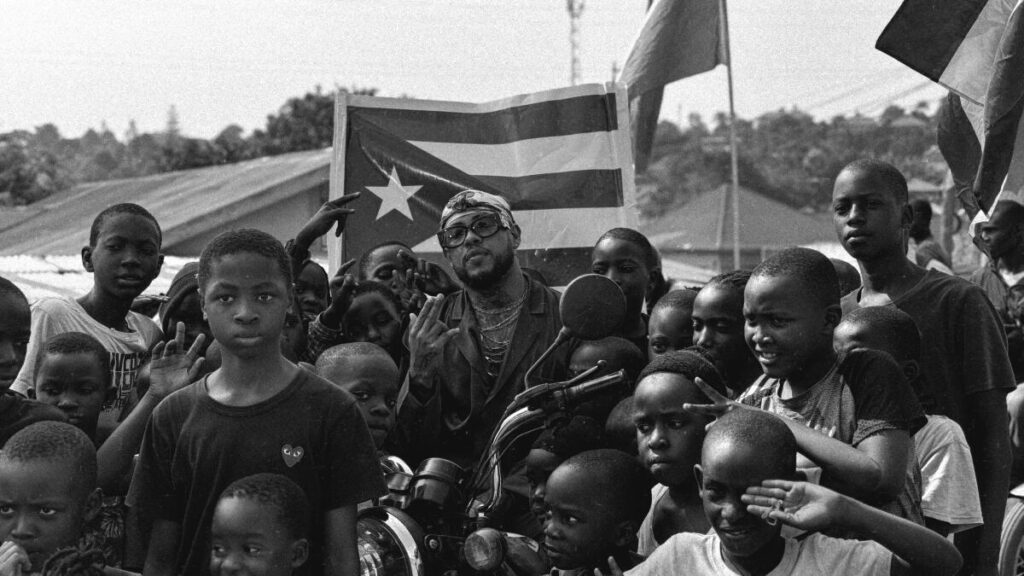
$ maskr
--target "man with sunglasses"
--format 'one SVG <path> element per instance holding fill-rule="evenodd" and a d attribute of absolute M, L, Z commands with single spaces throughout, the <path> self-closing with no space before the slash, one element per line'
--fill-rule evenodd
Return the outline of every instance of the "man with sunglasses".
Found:
<path fill-rule="evenodd" d="M 400 453 L 414 462 L 427 457 L 444 457 L 464 466 L 472 466 L 486 446 L 490 435 L 508 404 L 523 388 L 524 373 L 554 339 L 560 329 L 558 293 L 534 281 L 522 272 L 515 253 L 520 244 L 521 232 L 506 201 L 499 196 L 468 189 L 452 197 L 443 209 L 438 240 L 463 289 L 450 295 L 429 298 L 418 315 L 413 317 L 409 331 L 410 366 L 408 374 L 409 394 L 399 412 Z M 546 380 L 564 376 L 567 363 L 563 356 L 546 362 L 539 375 Z M 525 499 L 527 493 L 525 483 L 521 488 Z"/>

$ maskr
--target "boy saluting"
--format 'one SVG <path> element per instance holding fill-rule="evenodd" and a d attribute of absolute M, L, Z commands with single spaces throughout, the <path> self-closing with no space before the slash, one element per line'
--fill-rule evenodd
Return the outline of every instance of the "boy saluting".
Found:
<path fill-rule="evenodd" d="M 945 415 L 958 422 L 965 432 L 975 462 L 985 526 L 963 534 L 973 536 L 973 542 L 961 541 L 966 563 L 978 575 L 996 575 L 1000 532 L 1009 485 L 1010 456 L 1005 395 L 1015 387 L 1001 322 L 984 292 L 967 281 L 931 270 L 926 271 L 906 259 L 906 236 L 913 217 L 904 176 L 893 166 L 877 160 L 859 160 L 845 167 L 836 180 L 833 195 L 833 215 L 837 235 L 845 250 L 859 262 L 864 287 L 843 297 L 842 306 L 844 313 L 858 307 L 891 305 L 911 316 L 922 334 L 921 368 L 930 389 L 921 399 L 925 413 Z"/>

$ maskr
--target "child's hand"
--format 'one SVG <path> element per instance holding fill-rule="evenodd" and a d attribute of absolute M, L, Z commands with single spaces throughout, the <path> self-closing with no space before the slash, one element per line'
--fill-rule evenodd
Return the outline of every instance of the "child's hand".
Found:
<path fill-rule="evenodd" d="M 146 394 L 153 395 L 156 399 L 161 399 L 192 382 L 197 378 L 202 366 L 203 359 L 199 353 L 205 341 L 205 335 L 200 334 L 188 350 L 184 351 L 185 326 L 183 322 L 177 322 L 175 338 L 168 343 L 160 342 L 152 349 L 152 358 L 150 364 L 150 386 Z"/>
<path fill-rule="evenodd" d="M 607 575 L 599 568 L 595 568 L 595 572 L 597 576 L 623 576 L 623 572 L 618 566 L 614 558 L 610 556 L 608 559 L 608 566 L 609 570 Z"/>
<path fill-rule="evenodd" d="M 21 576 L 30 572 L 31 568 L 31 562 L 27 553 L 22 547 L 11 541 L 5 541 L 0 547 L 0 576 Z"/>
<path fill-rule="evenodd" d="M 361 196 L 359 191 L 324 203 L 303 227 L 295 238 L 295 244 L 308 248 L 314 241 L 327 233 L 336 222 L 336 237 L 340 237 L 344 229 L 346 219 L 348 215 L 353 214 L 356 210 L 342 207 Z"/>
<path fill-rule="evenodd" d="M 355 277 L 345 273 L 355 261 L 351 260 L 341 266 L 330 282 L 331 301 L 327 309 L 322 313 L 321 321 L 326 327 L 337 330 L 340 325 L 342 319 L 347 312 L 352 302 L 352 293 L 357 284 Z"/>
<path fill-rule="evenodd" d="M 750 486 L 741 498 L 747 505 L 747 511 L 767 519 L 775 519 L 804 530 L 817 531 L 832 527 L 842 515 L 842 497 L 835 492 L 821 486 L 804 482 L 795 482 L 783 480 L 765 480 L 761 486 Z"/>
<path fill-rule="evenodd" d="M 411 382 L 418 383 L 429 383 L 432 375 L 437 369 L 442 352 L 447 342 L 458 333 L 459 327 L 449 329 L 439 318 L 441 310 L 442 297 L 428 297 L 419 314 L 411 314 L 411 323 L 409 331 L 410 367 L 409 372 Z"/>
<path fill-rule="evenodd" d="M 693 381 L 701 391 L 711 400 L 712 404 L 697 404 L 685 403 L 682 409 L 695 413 L 716 418 L 720 417 L 730 410 L 738 408 L 746 408 L 748 407 L 728 398 L 717 391 L 698 377 Z M 714 424 L 714 420 L 705 427 L 709 428 Z"/>

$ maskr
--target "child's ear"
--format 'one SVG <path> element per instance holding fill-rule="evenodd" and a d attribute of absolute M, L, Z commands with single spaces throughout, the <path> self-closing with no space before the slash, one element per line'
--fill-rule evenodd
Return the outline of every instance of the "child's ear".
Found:
<path fill-rule="evenodd" d="M 919 363 L 915 360 L 908 360 L 901 363 L 900 366 L 905 378 L 908 383 L 918 378 L 921 372 Z"/>
<path fill-rule="evenodd" d="M 842 310 L 840 305 L 836 304 L 832 304 L 827 307 L 825 311 L 825 317 L 828 333 L 831 335 L 842 320 Z"/>
<path fill-rule="evenodd" d="M 666 281 L 660 268 L 654 268 L 648 272 L 648 284 L 645 296 L 647 302 L 652 303 L 661 297 L 664 291 Z"/>
<path fill-rule="evenodd" d="M 291 560 L 291 566 L 294 568 L 298 568 L 304 564 L 308 560 L 309 554 L 309 541 L 305 538 L 301 538 L 292 543 L 291 550 L 292 555 Z"/>
<path fill-rule="evenodd" d="M 912 224 L 914 219 L 913 209 L 908 202 L 902 207 L 901 216 L 901 228 L 909 230 Z"/>
<path fill-rule="evenodd" d="M 100 488 L 95 488 L 88 496 L 86 500 L 83 517 L 86 524 L 91 523 L 96 517 L 100 511 L 102 500 L 102 492 Z"/>
<path fill-rule="evenodd" d="M 104 399 L 105 403 L 109 403 L 114 401 L 117 397 L 118 390 L 116 386 L 112 385 L 107 388 Z"/>
<path fill-rule="evenodd" d="M 637 535 L 639 528 L 633 520 L 626 520 L 618 523 L 615 527 L 615 531 L 613 543 L 617 549 L 626 550 L 634 548 Z"/>
<path fill-rule="evenodd" d="M 82 263 L 84 268 L 87 272 L 94 272 L 93 265 L 91 261 L 92 251 L 92 246 L 84 246 L 81 250 Z"/>

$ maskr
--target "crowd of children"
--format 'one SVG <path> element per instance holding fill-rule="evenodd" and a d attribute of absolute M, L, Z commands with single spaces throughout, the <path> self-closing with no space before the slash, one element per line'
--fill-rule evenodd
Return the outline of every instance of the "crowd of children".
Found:
<path fill-rule="evenodd" d="M 258 229 L 224 231 L 175 277 L 153 320 L 139 301 L 162 264 L 160 222 L 140 205 L 118 204 L 97 215 L 81 258 L 94 287 L 80 298 L 45 298 L 30 304 L 14 284 L 0 277 L 0 576 L 28 574 L 349 575 L 358 573 L 357 511 L 385 494 L 381 459 L 398 456 L 412 465 L 438 455 L 465 464 L 488 440 L 472 427 L 494 424 L 521 384 L 528 362 L 505 366 L 506 359 L 542 351 L 558 331 L 557 307 L 539 275 L 510 261 L 513 320 L 489 319 L 444 270 L 401 243 L 385 242 L 330 275 L 308 257 L 311 243 L 352 216 L 351 194 L 325 204 L 287 245 Z M 539 541 L 549 567 L 557 574 L 955 574 L 993 575 L 1009 467 L 1005 394 L 1014 384 L 1001 325 L 983 291 L 959 279 L 919 267 L 905 257 L 912 216 L 902 175 L 884 162 L 858 161 L 841 171 L 832 197 L 837 236 L 861 270 L 806 248 L 783 249 L 749 271 L 726 271 L 699 287 L 676 287 L 662 275 L 659 253 L 641 233 L 620 227 L 601 234 L 592 251 L 592 271 L 615 281 L 624 294 L 626 318 L 614 335 L 578 342 L 542 376 L 569 378 L 596 366 L 598 375 L 624 369 L 629 392 L 588 400 L 526 439 L 517 463 L 507 463 L 513 493 L 521 477 L 529 520 L 517 524 Z M 476 212 L 445 207 L 441 238 L 449 251 L 508 230 L 516 247 L 519 232 L 505 201 L 474 191 L 466 197 Z M 456 266 L 462 285 L 480 287 L 481 279 Z M 451 359 L 442 369 L 424 364 L 424 354 Z M 508 352 L 483 337 L 503 332 Z M 431 410 L 445 415 L 431 425 Z"/>

